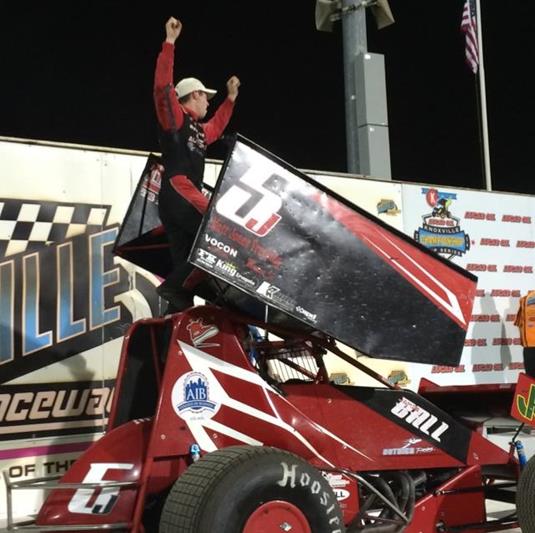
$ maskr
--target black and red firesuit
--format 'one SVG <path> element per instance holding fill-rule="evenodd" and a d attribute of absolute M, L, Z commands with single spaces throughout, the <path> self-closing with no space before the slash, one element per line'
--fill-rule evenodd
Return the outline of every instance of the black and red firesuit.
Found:
<path fill-rule="evenodd" d="M 234 103 L 228 98 L 221 104 L 212 118 L 204 123 L 200 123 L 191 111 L 180 104 L 173 84 L 174 45 L 164 41 L 157 60 L 154 84 L 154 99 L 160 130 L 160 140 L 164 169 L 159 199 L 159 214 L 169 241 L 173 265 L 173 270 L 158 289 L 158 293 L 170 303 L 175 312 L 192 304 L 192 293 L 183 286 L 194 267 L 186 262 L 197 231 L 208 205 L 208 200 L 201 192 L 207 146 L 214 142 L 221 136 L 231 117 Z"/>

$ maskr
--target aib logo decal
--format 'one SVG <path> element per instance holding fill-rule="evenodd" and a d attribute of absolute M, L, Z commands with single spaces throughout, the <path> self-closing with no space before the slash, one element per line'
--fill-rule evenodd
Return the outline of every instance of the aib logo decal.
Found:
<path fill-rule="evenodd" d="M 452 259 L 455 256 L 460 256 L 470 249 L 470 237 L 460 228 L 459 219 L 453 216 L 450 209 L 453 201 L 457 199 L 457 195 L 453 193 L 441 192 L 433 188 L 422 188 L 422 194 L 425 194 L 426 201 L 432 210 L 431 212 L 423 216 L 423 225 L 414 234 L 414 239 L 426 247 L 444 256 L 448 259 Z"/>
<path fill-rule="evenodd" d="M 520 414 L 527 420 L 531 422 L 533 420 L 535 413 L 535 385 L 530 385 L 528 396 L 527 398 L 519 394 L 516 395 L 517 408 Z"/>
<path fill-rule="evenodd" d="M 187 326 L 190 336 L 192 342 L 195 347 L 200 348 L 219 347 L 220 343 L 211 343 L 205 341 L 215 336 L 219 333 L 219 329 L 215 325 L 211 324 L 204 325 L 202 317 L 194 320 L 190 320 Z"/>
<path fill-rule="evenodd" d="M 173 407 L 177 415 L 185 420 L 206 420 L 212 418 L 218 411 L 221 404 L 210 397 L 210 383 L 207 377 L 203 374 L 199 372 L 189 372 L 178 379 L 173 388 L 172 393 L 172 401 Z"/>

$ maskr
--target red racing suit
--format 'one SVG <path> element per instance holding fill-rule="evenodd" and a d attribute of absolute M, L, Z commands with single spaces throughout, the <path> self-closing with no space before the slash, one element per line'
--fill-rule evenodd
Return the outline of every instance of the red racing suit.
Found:
<path fill-rule="evenodd" d="M 194 268 L 186 262 L 203 215 L 208 205 L 208 200 L 201 192 L 207 146 L 214 142 L 221 136 L 231 117 L 234 105 L 230 99 L 226 98 L 209 121 L 201 124 L 196 117 L 179 103 L 173 83 L 174 45 L 164 42 L 156 64 L 154 84 L 154 100 L 160 131 L 160 143 L 162 151 L 163 164 L 165 168 L 159 198 L 159 214 L 166 231 L 173 261 L 173 269 L 164 283 L 167 289 L 180 289 Z"/>

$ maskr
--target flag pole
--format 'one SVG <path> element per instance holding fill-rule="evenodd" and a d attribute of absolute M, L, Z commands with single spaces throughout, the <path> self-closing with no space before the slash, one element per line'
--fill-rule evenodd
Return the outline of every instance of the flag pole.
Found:
<path fill-rule="evenodd" d="M 476 11 L 478 47 L 479 65 L 478 71 L 479 77 L 480 98 L 481 110 L 481 120 L 483 143 L 483 149 L 485 176 L 486 190 L 491 191 L 492 189 L 492 184 L 490 160 L 488 130 L 487 111 L 486 90 L 484 64 L 483 53 L 482 26 L 482 22 L 480 0 L 476 0 Z"/>

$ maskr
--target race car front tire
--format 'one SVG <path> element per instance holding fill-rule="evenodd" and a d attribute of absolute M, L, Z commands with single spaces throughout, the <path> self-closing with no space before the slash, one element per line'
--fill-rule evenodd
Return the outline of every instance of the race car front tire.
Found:
<path fill-rule="evenodd" d="M 276 448 L 257 446 L 234 446 L 209 453 L 190 466 L 172 487 L 164 506 L 160 521 L 160 533 L 253 533 L 273 531 L 290 531 L 294 533 L 345 533 L 342 513 L 330 485 L 317 469 L 298 456 Z"/>

